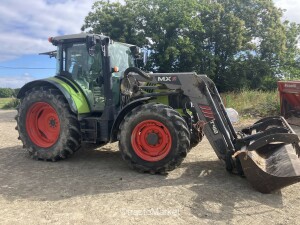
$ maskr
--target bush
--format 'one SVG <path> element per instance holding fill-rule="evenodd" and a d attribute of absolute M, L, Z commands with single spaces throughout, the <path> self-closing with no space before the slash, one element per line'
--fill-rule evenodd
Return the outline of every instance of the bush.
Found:
<path fill-rule="evenodd" d="M 18 94 L 20 90 L 20 88 L 16 88 L 15 90 L 14 88 L 14 95 L 12 96 L 17 97 Z"/>
<path fill-rule="evenodd" d="M 13 89 L 9 88 L 0 88 L 0 98 L 8 98 L 14 96 L 15 93 Z"/>
<path fill-rule="evenodd" d="M 6 103 L 3 107 L 3 109 L 16 109 L 16 108 L 19 104 L 19 100 L 17 99 L 12 99 L 10 102 Z"/>
<path fill-rule="evenodd" d="M 257 117 L 276 116 L 280 114 L 280 103 L 277 91 L 262 91 L 244 90 L 240 92 L 236 92 L 224 93 L 221 95 L 223 99 L 224 103 L 227 108 L 232 108 L 236 109 L 239 113 L 241 117 Z"/>

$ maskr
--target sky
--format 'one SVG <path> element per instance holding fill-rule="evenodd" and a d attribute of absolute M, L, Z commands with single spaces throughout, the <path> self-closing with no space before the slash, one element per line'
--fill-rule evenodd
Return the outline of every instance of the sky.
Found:
<path fill-rule="evenodd" d="M 49 77 L 55 75 L 55 59 L 44 55 L 38 55 L 38 53 L 55 50 L 54 46 L 48 42 L 48 37 L 68 34 L 79 33 L 85 17 L 91 9 L 92 5 L 97 0 L 1 0 L 0 5 L 0 87 L 4 87 L 17 88 L 22 86 L 26 83 L 33 80 Z M 300 23 L 300 0 L 274 0 L 276 6 L 286 10 L 284 18 L 294 22 Z"/>

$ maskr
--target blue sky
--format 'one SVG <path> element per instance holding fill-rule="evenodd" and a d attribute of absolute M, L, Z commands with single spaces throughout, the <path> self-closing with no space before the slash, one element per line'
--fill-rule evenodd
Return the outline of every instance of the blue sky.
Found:
<path fill-rule="evenodd" d="M 55 59 L 44 55 L 39 56 L 38 53 L 55 50 L 55 47 L 47 41 L 49 36 L 55 36 L 63 34 L 79 33 L 85 17 L 91 9 L 92 5 L 96 0 L 5 0 L 1 0 L 0 5 L 0 41 L 1 45 L 0 52 L 0 87 L 10 87 L 14 88 L 19 87 L 32 80 L 52 76 L 55 74 Z M 54 68 L 52 69 L 12 69 L 10 68 Z"/>
<path fill-rule="evenodd" d="M 55 73 L 55 59 L 51 59 L 47 56 L 39 56 L 38 53 L 54 50 L 56 49 L 47 41 L 49 36 L 55 36 L 65 34 L 79 33 L 85 17 L 91 9 L 92 5 L 96 0 L 1 0 L 0 7 L 0 41 L 1 45 L 0 52 L 0 87 L 9 87 L 14 88 L 19 87 L 32 80 L 53 76 Z M 275 4 L 279 7 L 287 10 L 285 14 L 284 18 L 295 22 L 300 23 L 300 0 L 275 0 Z M 49 69 L 11 69 L 13 68 L 51 68 Z"/>

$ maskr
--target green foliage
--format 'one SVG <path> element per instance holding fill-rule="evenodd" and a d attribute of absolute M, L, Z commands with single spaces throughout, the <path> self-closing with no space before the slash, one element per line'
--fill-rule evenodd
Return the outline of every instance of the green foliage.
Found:
<path fill-rule="evenodd" d="M 21 88 L 17 88 L 13 90 L 15 91 L 14 92 L 13 96 L 16 97 L 17 97 L 18 94 Z"/>
<path fill-rule="evenodd" d="M 5 104 L 4 104 L 2 108 L 5 109 L 16 109 L 16 108 L 19 104 L 19 100 L 14 98 L 11 98 L 13 99 L 9 99 L 11 100 L 9 101 Z"/>
<path fill-rule="evenodd" d="M 0 88 L 0 98 L 8 98 L 13 96 L 14 94 L 14 90 L 10 88 Z"/>
<path fill-rule="evenodd" d="M 300 28 L 298 24 L 287 22 L 282 22 L 282 10 L 277 8 L 271 0 L 213 0 L 125 0 L 125 4 L 116 3 L 108 1 L 99 1 L 95 3 L 91 11 L 86 18 L 82 30 L 89 30 L 96 33 L 102 33 L 109 36 L 114 40 L 137 45 L 148 48 L 151 52 L 147 69 L 156 72 L 170 72 L 195 71 L 201 74 L 206 74 L 214 80 L 220 91 L 229 91 L 240 90 L 244 88 L 266 90 L 275 89 L 277 80 L 285 77 L 294 78 L 300 74 L 300 54 L 297 46 L 300 33 Z"/>
<path fill-rule="evenodd" d="M 240 116 L 248 118 L 249 117 L 257 117 L 276 116 L 280 115 L 280 103 L 278 93 L 278 91 L 262 91 L 248 90 L 244 90 L 239 92 L 232 92 L 224 93 L 221 95 L 224 102 L 227 108 L 234 108 L 239 112 Z"/>
<path fill-rule="evenodd" d="M 11 98 L 0 98 L 0 108 L 1 110 L 4 106 L 5 105 L 11 101 L 13 99 Z"/>
<path fill-rule="evenodd" d="M 92 10 L 85 19 L 85 23 L 81 29 L 84 30 L 91 28 L 92 32 L 107 35 L 114 40 L 127 43 L 133 43 L 141 46 L 145 43 L 138 39 L 143 36 L 139 34 L 138 28 L 136 25 L 136 18 L 133 10 L 126 5 L 126 7 L 118 2 L 112 2 L 102 0 L 94 3 Z"/>
<path fill-rule="evenodd" d="M 284 78 L 289 80 L 300 79 L 300 51 L 298 47 L 297 47 L 299 39 L 300 27 L 300 25 L 295 23 L 291 23 L 287 21 L 284 22 L 286 33 L 286 50 L 284 54 L 284 59 L 281 63 L 280 71 Z"/>

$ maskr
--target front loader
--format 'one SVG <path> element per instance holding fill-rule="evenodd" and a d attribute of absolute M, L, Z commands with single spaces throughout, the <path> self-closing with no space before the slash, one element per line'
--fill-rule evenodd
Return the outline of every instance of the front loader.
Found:
<path fill-rule="evenodd" d="M 223 161 L 228 171 L 247 177 L 254 188 L 263 193 L 268 193 L 300 181 L 299 138 L 285 120 L 281 117 L 266 118 L 236 133 L 227 115 L 223 104 L 215 85 L 207 76 L 194 73 L 146 73 L 139 69 L 139 49 L 132 45 L 114 42 L 108 37 L 102 35 L 82 33 L 49 38 L 50 42 L 57 47 L 57 51 L 48 53 L 57 59 L 57 73 L 54 77 L 27 83 L 19 92 L 20 103 L 16 119 L 19 136 L 32 158 L 50 161 L 67 158 L 80 148 L 82 143 L 93 143 L 98 146 L 111 142 L 119 141 L 119 148 L 123 159 L 133 168 L 141 172 L 158 173 L 165 173 L 179 166 L 193 146 L 197 145 L 205 134 L 217 156 Z"/>

